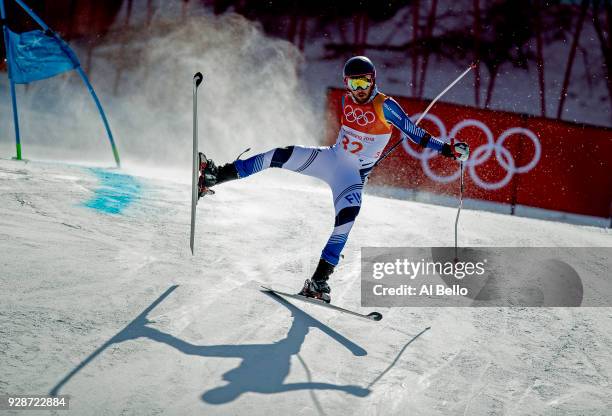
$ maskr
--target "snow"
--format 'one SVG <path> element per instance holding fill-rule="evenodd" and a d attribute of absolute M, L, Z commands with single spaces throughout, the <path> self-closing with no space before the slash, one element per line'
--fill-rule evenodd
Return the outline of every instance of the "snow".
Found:
<path fill-rule="evenodd" d="M 296 290 L 312 271 L 331 227 L 332 209 L 330 192 L 322 183 L 289 172 L 271 171 L 225 185 L 199 205 L 195 257 L 189 252 L 189 172 L 151 176 L 136 167 L 108 172 L 125 176 L 132 199 L 115 214 L 88 203 L 104 194 L 98 170 L 66 163 L 0 161 L 0 389 L 8 393 L 53 393 L 71 395 L 71 412 L 81 415 L 118 414 L 384 415 L 401 414 L 424 415 L 494 414 L 523 415 L 578 414 L 604 415 L 612 405 L 609 391 L 612 374 L 612 309 L 603 308 L 380 308 L 385 318 L 377 324 L 298 302 L 292 304 L 258 291 L 260 283 Z M 369 195 L 364 196 L 364 205 L 345 250 L 345 258 L 331 279 L 335 303 L 369 313 L 372 309 L 360 307 L 359 252 L 361 246 L 452 246 L 455 209 Z M 611 230 L 551 222 L 464 209 L 460 223 L 461 245 L 530 246 L 612 246 Z"/>

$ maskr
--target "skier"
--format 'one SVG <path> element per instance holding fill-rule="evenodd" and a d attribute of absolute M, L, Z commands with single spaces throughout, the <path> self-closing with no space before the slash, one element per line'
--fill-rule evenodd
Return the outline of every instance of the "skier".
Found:
<path fill-rule="evenodd" d="M 337 264 L 361 205 L 363 187 L 372 168 L 381 155 L 391 136 L 393 126 L 399 129 L 403 135 L 422 147 L 434 149 L 448 158 L 464 161 L 469 157 L 469 148 L 467 144 L 451 138 L 448 144 L 434 137 L 413 123 L 395 100 L 378 91 L 376 84 L 376 71 L 372 61 L 363 55 L 349 58 L 343 69 L 344 81 L 347 92 L 342 98 L 342 108 L 341 127 L 334 146 L 306 147 L 295 145 L 273 149 L 244 160 L 239 159 L 219 167 L 200 152 L 199 196 L 212 192 L 208 188 L 231 180 L 244 178 L 271 167 L 286 169 L 321 179 L 331 187 L 334 200 L 335 216 L 333 232 L 323 250 L 319 262 L 311 279 L 307 279 L 299 295 L 330 301 L 330 288 L 327 282 Z"/>

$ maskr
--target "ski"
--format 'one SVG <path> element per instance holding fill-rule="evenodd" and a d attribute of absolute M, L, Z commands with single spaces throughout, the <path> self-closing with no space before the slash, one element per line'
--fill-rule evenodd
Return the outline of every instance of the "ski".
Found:
<path fill-rule="evenodd" d="M 334 310 L 343 313 L 348 314 L 372 321 L 380 321 L 383 317 L 381 313 L 377 312 L 372 312 L 368 314 L 363 314 L 331 304 L 325 302 L 317 299 L 311 298 L 297 294 L 293 294 L 281 291 L 267 287 L 262 285 L 261 287 L 265 290 L 276 294 L 285 297 L 295 299 L 306 302 L 314 304 Z"/>
<path fill-rule="evenodd" d="M 202 73 L 198 72 L 194 75 L 193 82 L 193 143 L 192 166 L 192 184 L 191 205 L 190 248 L 193 256 L 194 252 L 195 227 L 196 219 L 196 207 L 198 200 L 198 186 L 200 162 L 198 146 L 197 99 L 197 90 L 203 79 Z"/>

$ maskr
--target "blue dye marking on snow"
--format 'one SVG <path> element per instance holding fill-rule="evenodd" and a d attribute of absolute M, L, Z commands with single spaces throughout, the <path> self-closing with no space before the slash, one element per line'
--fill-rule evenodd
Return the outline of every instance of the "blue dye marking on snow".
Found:
<path fill-rule="evenodd" d="M 84 203 L 86 207 L 110 214 L 119 214 L 137 198 L 141 190 L 141 185 L 133 176 L 122 174 L 114 173 L 107 170 L 97 168 L 93 168 L 89 170 L 98 177 L 100 183 L 92 199 Z"/>

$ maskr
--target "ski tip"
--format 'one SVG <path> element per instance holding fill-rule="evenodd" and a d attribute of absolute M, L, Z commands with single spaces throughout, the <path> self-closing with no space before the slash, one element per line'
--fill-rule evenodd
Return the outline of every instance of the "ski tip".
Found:
<path fill-rule="evenodd" d="M 375 320 L 373 321 L 378 321 L 382 320 L 383 317 L 381 313 L 377 312 L 372 312 L 367 315 L 368 319 Z"/>
<path fill-rule="evenodd" d="M 200 85 L 203 80 L 203 76 L 201 72 L 197 72 L 194 76 L 194 80 L 197 88 Z"/>

